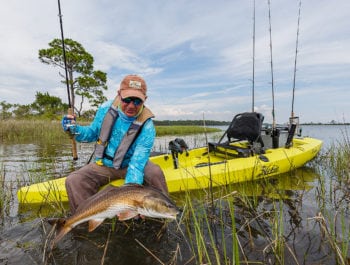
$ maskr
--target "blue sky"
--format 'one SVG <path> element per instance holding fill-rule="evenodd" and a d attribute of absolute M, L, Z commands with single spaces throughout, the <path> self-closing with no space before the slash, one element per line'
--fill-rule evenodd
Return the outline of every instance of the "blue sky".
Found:
<path fill-rule="evenodd" d="M 252 110 L 253 22 L 253 0 L 220 0 L 214 1 L 204 0 L 178 1 L 156 0 L 145 1 L 139 0 L 118 1 L 108 0 L 93 1 L 89 0 L 61 0 L 65 37 L 78 41 L 95 59 L 95 69 L 106 71 L 108 78 L 108 99 L 114 97 L 123 76 L 130 73 L 140 74 L 145 78 L 149 89 L 147 104 L 154 112 L 157 120 L 198 119 L 231 120 L 234 114 Z M 350 122 L 350 35 L 350 0 L 303 0 L 301 6 L 301 12 L 294 109 L 295 115 L 299 116 L 302 122 L 327 122 L 332 120 Z M 4 2 L 0 11 L 0 51 L 1 55 L 0 74 L 0 101 L 24 104 L 33 102 L 37 91 L 60 97 L 65 101 L 67 97 L 65 87 L 61 84 L 58 69 L 41 63 L 38 58 L 38 49 L 47 48 L 51 39 L 60 38 L 57 0 L 37 0 L 27 1 L 13 0 Z M 271 0 L 272 48 L 276 122 L 285 123 L 291 113 L 294 66 L 299 0 Z M 268 2 L 256 0 L 255 68 L 255 110 L 264 113 L 265 121 L 272 122 L 272 102 Z"/>

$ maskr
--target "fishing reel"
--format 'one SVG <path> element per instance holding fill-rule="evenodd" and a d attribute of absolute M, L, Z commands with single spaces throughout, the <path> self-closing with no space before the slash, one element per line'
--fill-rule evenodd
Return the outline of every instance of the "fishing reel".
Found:
<path fill-rule="evenodd" d="M 180 138 L 176 138 L 176 139 L 169 142 L 168 149 L 169 151 L 170 149 L 173 161 L 174 167 L 176 170 L 179 166 L 178 158 L 178 154 L 182 154 L 185 150 L 186 154 L 186 156 L 189 156 L 188 150 L 188 146 L 184 140 Z"/>
<path fill-rule="evenodd" d="M 176 139 L 169 142 L 168 149 L 173 153 L 178 153 L 182 154 L 185 150 L 186 156 L 190 155 L 188 153 L 188 146 L 184 140 L 180 138 L 176 138 Z"/>

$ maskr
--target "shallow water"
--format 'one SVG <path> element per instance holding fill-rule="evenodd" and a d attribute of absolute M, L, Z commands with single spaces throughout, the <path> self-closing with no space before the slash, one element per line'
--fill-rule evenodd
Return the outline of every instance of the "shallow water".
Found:
<path fill-rule="evenodd" d="M 316 218 L 320 212 L 329 214 L 327 220 L 332 219 L 337 210 L 334 206 L 343 207 L 350 204 L 348 198 L 334 196 L 333 201 L 323 201 L 330 186 L 334 184 L 334 180 L 320 171 L 316 160 L 291 175 L 286 175 L 267 181 L 251 183 L 242 186 L 237 185 L 215 190 L 217 198 L 235 191 L 239 194 L 231 197 L 235 207 L 235 224 L 230 216 L 227 201 L 222 201 L 215 215 L 226 222 L 224 226 L 220 225 L 218 220 L 214 224 L 216 233 L 215 240 L 221 250 L 227 248 L 225 256 L 232 258 L 232 224 L 237 228 L 240 243 L 244 250 L 245 258 L 250 261 L 257 261 L 267 264 L 278 264 L 271 250 L 273 243 L 269 241 L 275 237 L 273 229 L 278 223 L 273 216 L 262 215 L 258 219 L 251 214 L 255 211 L 265 213 L 276 209 L 280 210 L 283 227 L 282 231 L 286 243 L 284 264 L 297 264 L 295 259 L 301 264 L 338 264 L 335 256 Z M 43 221 L 43 217 L 64 215 L 64 209 L 38 206 L 27 209 L 18 206 L 14 195 L 8 205 L 2 209 L 3 214 L 0 223 L 0 264 L 102 264 L 168 264 L 197 264 L 198 260 L 193 258 L 190 234 L 196 239 L 194 228 L 185 226 L 180 216 L 178 222 L 171 222 L 166 225 L 155 220 L 133 221 L 111 225 L 110 221 L 105 223 L 94 232 L 88 233 L 85 227 L 75 229 L 52 251 L 46 248 L 52 227 Z M 79 161 L 72 161 L 69 142 L 50 144 L 41 143 L 0 145 L 0 164 L 5 177 L 4 186 L 15 194 L 18 182 L 21 186 L 41 176 L 44 171 L 49 178 L 64 176 L 73 170 L 82 166 L 89 160 L 93 145 L 78 144 Z M 324 140 L 323 152 L 333 143 L 343 139 L 349 128 L 342 126 L 303 126 L 303 134 Z M 349 209 L 343 209 L 344 217 L 338 216 L 336 231 L 340 239 L 348 234 L 343 235 L 342 227 L 349 229 Z M 200 209 L 202 203 L 209 200 L 207 193 L 199 191 L 190 194 L 194 204 Z M 196 147 L 205 143 L 205 135 L 183 137 L 190 147 Z M 168 141 L 177 137 L 157 138 L 154 151 L 166 152 Z M 180 193 L 171 195 L 178 205 L 185 206 L 184 195 Z M 215 141 L 219 136 L 210 134 L 209 141 Z M 243 198 L 255 207 L 247 207 L 247 202 L 242 203 Z M 201 232 L 207 236 L 209 231 L 204 227 Z M 341 220 L 346 220 L 346 224 L 342 225 Z M 242 264 L 245 259 L 241 256 Z"/>

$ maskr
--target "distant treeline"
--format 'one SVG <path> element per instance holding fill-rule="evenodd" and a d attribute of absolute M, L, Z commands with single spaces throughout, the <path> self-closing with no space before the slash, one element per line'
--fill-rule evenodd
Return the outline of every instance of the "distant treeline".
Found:
<path fill-rule="evenodd" d="M 312 122 L 308 122 L 310 123 L 302 123 L 299 125 L 350 125 L 350 123 L 346 122 L 340 123 L 342 122 L 333 122 L 325 123 L 317 122 L 319 123 Z"/>
<path fill-rule="evenodd" d="M 203 120 L 164 120 L 158 121 L 160 120 L 154 120 L 154 124 L 157 126 L 170 126 L 174 125 L 187 126 L 185 125 L 192 126 L 203 126 L 204 124 Z M 208 126 L 223 126 L 228 125 L 231 123 L 227 121 L 225 121 L 205 120 L 205 125 Z"/>

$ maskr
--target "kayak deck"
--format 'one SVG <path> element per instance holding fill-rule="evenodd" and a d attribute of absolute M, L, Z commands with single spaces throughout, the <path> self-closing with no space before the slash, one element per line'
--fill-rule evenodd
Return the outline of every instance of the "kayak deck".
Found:
<path fill-rule="evenodd" d="M 238 152 L 229 148 L 222 148 L 211 151 L 206 147 L 193 149 L 186 152 L 179 153 L 174 156 L 171 154 L 166 154 L 155 156 L 150 158 L 151 161 L 159 165 L 162 169 L 166 178 L 169 192 L 175 192 L 212 187 L 247 181 L 250 181 L 277 175 L 293 170 L 302 166 L 315 157 L 321 149 L 322 141 L 312 138 L 307 137 L 293 139 L 293 146 L 289 148 L 283 148 L 267 149 L 264 154 L 258 154 L 247 157 L 239 157 Z M 68 198 L 65 187 L 65 178 L 59 178 L 19 188 L 17 195 L 20 204 L 44 203 L 67 202 Z M 116 180 L 109 183 L 116 186 L 123 185 L 124 180 Z M 243 148 L 245 144 L 241 142 L 235 145 Z"/>

